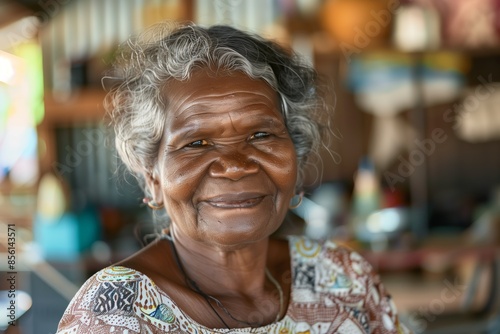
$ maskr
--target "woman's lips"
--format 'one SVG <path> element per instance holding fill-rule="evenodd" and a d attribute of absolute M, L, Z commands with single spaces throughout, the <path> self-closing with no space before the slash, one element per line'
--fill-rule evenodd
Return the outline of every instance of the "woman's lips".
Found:
<path fill-rule="evenodd" d="M 216 208 L 230 209 L 237 208 L 249 208 L 258 205 L 264 199 L 265 195 L 260 193 L 237 193 L 233 194 L 223 194 L 212 197 L 203 201 Z"/>

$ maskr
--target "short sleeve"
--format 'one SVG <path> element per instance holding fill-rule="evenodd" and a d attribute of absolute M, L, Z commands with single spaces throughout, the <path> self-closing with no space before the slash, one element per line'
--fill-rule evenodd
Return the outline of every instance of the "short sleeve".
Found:
<path fill-rule="evenodd" d="M 400 322 L 396 307 L 391 297 L 385 288 L 381 281 L 380 276 L 373 271 L 372 267 L 368 265 L 370 269 L 368 273 L 367 286 L 367 292 L 365 302 L 365 307 L 368 313 L 370 323 L 370 327 L 373 334 L 396 333 L 412 333 Z"/>
<path fill-rule="evenodd" d="M 138 290 L 142 280 L 141 275 L 133 270 L 121 267 L 112 267 L 103 270 L 97 273 L 88 280 L 80 289 L 71 301 L 63 315 L 58 327 L 57 334 L 118 333 L 128 333 L 130 334 L 141 333 L 145 325 L 143 320 L 137 317 L 134 307 L 136 301 L 138 297 Z M 110 270 L 114 272 L 114 276 L 109 274 Z"/>
<path fill-rule="evenodd" d="M 64 312 L 63 316 L 59 323 L 57 334 L 76 333 L 81 333 L 80 324 L 85 324 L 90 322 L 86 319 L 91 319 L 91 304 L 89 299 L 93 297 L 98 288 L 95 281 L 95 275 L 94 275 L 84 283 L 84 284 L 75 295 Z"/>
<path fill-rule="evenodd" d="M 411 333 L 405 326 L 400 323 L 394 303 L 382 284 L 379 277 L 374 271 L 372 266 L 359 254 L 330 240 L 322 241 L 313 240 L 303 237 L 290 237 L 293 263 L 293 304 L 297 306 L 293 310 L 293 317 L 296 322 L 306 322 L 314 326 L 319 325 L 323 328 L 328 328 L 325 333 L 404 334 Z"/>

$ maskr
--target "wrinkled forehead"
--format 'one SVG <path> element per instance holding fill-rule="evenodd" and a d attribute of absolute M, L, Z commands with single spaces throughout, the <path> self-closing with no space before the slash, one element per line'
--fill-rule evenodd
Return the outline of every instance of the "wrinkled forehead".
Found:
<path fill-rule="evenodd" d="M 177 80 L 173 79 L 167 82 L 163 88 L 162 93 L 162 97 L 167 107 L 168 112 L 180 112 L 194 105 L 201 105 L 224 104 L 224 101 L 237 98 L 242 104 L 249 103 L 262 103 L 279 112 L 280 108 L 279 95 L 265 80 L 252 78 L 242 72 L 238 71 L 229 72 L 227 71 L 216 72 L 209 69 L 198 69 L 192 73 L 189 79 L 185 80 Z"/>

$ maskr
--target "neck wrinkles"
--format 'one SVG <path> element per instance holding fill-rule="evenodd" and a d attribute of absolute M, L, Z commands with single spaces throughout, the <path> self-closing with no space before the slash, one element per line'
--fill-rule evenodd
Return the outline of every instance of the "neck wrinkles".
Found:
<path fill-rule="evenodd" d="M 195 281 L 198 285 L 205 293 L 216 296 L 229 296 L 233 295 L 251 297 L 257 297 L 265 293 L 264 288 L 266 282 L 265 273 L 269 240 L 265 239 L 257 243 L 249 245 L 243 248 L 234 250 L 227 251 L 208 246 L 199 242 L 191 240 L 180 233 L 172 225 L 171 232 L 172 239 L 182 265 L 186 273 L 191 280 Z"/>

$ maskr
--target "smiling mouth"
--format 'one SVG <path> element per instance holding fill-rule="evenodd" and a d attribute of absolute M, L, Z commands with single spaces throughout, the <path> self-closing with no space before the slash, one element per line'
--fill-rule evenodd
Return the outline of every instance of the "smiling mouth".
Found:
<path fill-rule="evenodd" d="M 208 199 L 205 202 L 214 207 L 219 208 L 225 209 L 246 208 L 250 208 L 255 206 L 262 202 L 265 196 L 261 194 L 229 194 L 227 195 L 223 195 Z"/>

